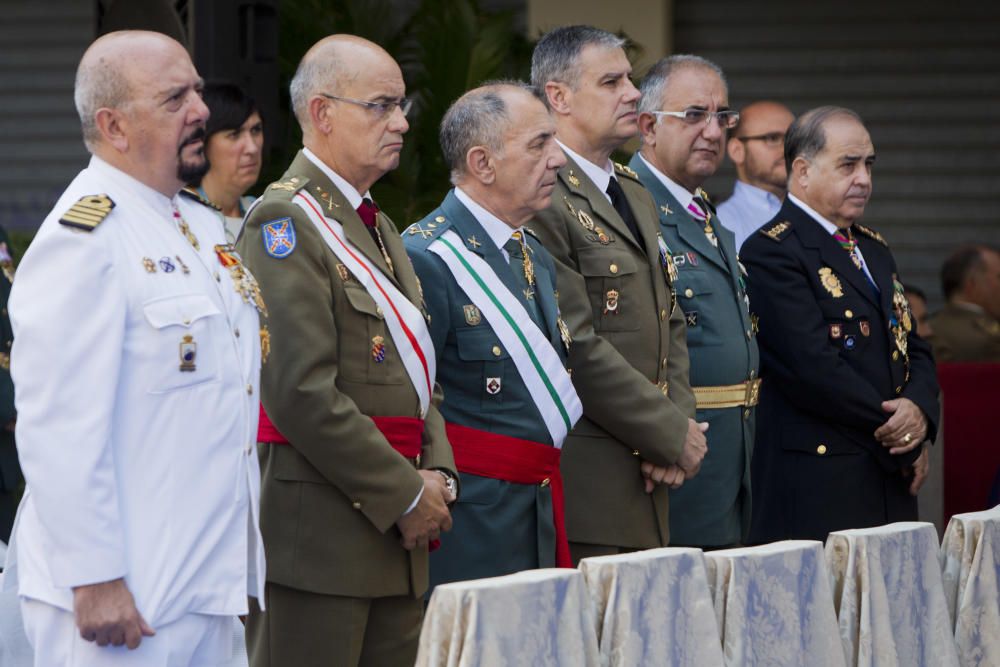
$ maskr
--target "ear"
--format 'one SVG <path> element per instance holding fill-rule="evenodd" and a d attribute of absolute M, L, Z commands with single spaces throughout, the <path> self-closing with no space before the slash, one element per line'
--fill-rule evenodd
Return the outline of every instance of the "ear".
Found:
<path fill-rule="evenodd" d="M 744 163 L 746 155 L 744 142 L 735 137 L 731 137 L 727 142 L 727 154 L 734 165 L 741 165 Z"/>
<path fill-rule="evenodd" d="M 120 109 L 102 108 L 95 113 L 95 122 L 104 142 L 110 145 L 122 154 L 128 150 L 129 144 L 127 133 L 128 120 Z"/>
<path fill-rule="evenodd" d="M 330 106 L 325 99 L 318 95 L 316 95 L 309 100 L 308 109 L 311 125 L 323 135 L 329 134 L 333 126 L 330 110 Z"/>
<path fill-rule="evenodd" d="M 566 84 L 554 81 L 549 81 L 544 85 L 544 90 L 550 109 L 555 113 L 562 115 L 568 115 L 571 110 L 572 91 Z"/>
<path fill-rule="evenodd" d="M 811 165 L 806 158 L 799 156 L 794 159 L 792 166 L 791 181 L 793 181 L 803 190 L 807 189 L 809 180 L 809 172 Z"/>
<path fill-rule="evenodd" d="M 474 146 L 467 151 L 465 164 L 467 174 L 473 179 L 485 185 L 490 185 L 495 181 L 496 177 L 495 166 L 491 155 L 488 149 L 482 146 Z"/>
<path fill-rule="evenodd" d="M 642 143 L 651 147 L 655 147 L 656 143 L 655 134 L 655 129 L 657 120 L 657 116 L 647 112 L 643 112 L 639 114 L 638 123 Z"/>

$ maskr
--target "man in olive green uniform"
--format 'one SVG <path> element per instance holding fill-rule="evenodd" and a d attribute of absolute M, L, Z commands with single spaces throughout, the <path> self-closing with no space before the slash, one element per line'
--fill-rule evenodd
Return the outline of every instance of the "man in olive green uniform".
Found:
<path fill-rule="evenodd" d="M 984 362 L 1000 363 L 1000 251 L 983 245 L 971 245 L 960 248 L 951 255 L 942 267 L 942 287 L 948 304 L 932 317 L 930 323 L 933 332 L 930 337 L 936 362 Z"/>
<path fill-rule="evenodd" d="M 674 288 L 686 321 L 691 383 L 697 402 L 697 420 L 709 422 L 708 451 L 698 477 L 670 494 L 670 525 L 673 544 L 709 548 L 729 547 L 741 543 L 750 521 L 750 464 L 754 434 L 754 407 L 757 401 L 759 361 L 733 232 L 721 225 L 701 186 L 720 166 L 727 129 L 736 125 L 740 115 L 728 107 L 728 90 L 720 69 L 712 63 L 698 56 L 676 55 L 662 59 L 651 68 L 642 82 L 639 123 L 644 143 L 630 164 L 653 196 L 659 210 L 660 231 L 672 253 L 677 275 Z"/>
<path fill-rule="evenodd" d="M 562 314 L 573 338 L 568 362 L 585 414 L 564 443 L 561 466 L 566 484 L 566 527 L 574 562 L 583 557 L 665 546 L 669 539 L 667 486 L 678 486 L 697 472 L 706 448 L 703 428 L 693 421 L 695 402 L 688 382 L 688 362 L 682 313 L 676 309 L 668 272 L 673 264 L 658 232 L 655 204 L 631 169 L 611 163 L 609 154 L 636 133 L 638 92 L 628 79 L 631 69 L 622 47 L 624 41 L 609 33 L 582 25 L 555 29 L 539 41 L 532 59 L 532 83 L 544 92 L 556 123 L 557 137 L 569 160 L 559 172 L 551 203 L 530 225 L 556 260 Z"/>
<path fill-rule="evenodd" d="M 15 445 L 14 428 L 16 417 L 14 402 L 14 388 L 10 373 L 10 353 L 13 337 L 10 321 L 7 310 L 7 305 L 14 275 L 14 260 L 6 232 L 0 227 L 0 269 L 3 273 L 0 277 L 0 541 L 8 543 L 17 506 L 18 496 L 23 480 Z"/>
<path fill-rule="evenodd" d="M 412 665 L 415 658 L 428 572 L 428 547 L 452 524 L 446 504 L 454 501 L 456 474 L 442 419 L 435 406 L 435 360 L 422 309 L 419 285 L 393 223 L 372 203 L 366 192 L 379 177 L 397 166 L 409 107 L 399 67 L 381 47 L 359 38 L 340 34 L 320 41 L 305 54 L 291 83 L 292 106 L 303 130 L 304 146 L 280 181 L 271 185 L 249 213 L 238 247 L 260 284 L 269 312 L 266 348 L 270 352 L 262 371 L 262 474 L 261 527 L 268 559 L 265 613 L 253 608 L 246 627 L 249 652 L 253 666 L 366 665 Z"/>

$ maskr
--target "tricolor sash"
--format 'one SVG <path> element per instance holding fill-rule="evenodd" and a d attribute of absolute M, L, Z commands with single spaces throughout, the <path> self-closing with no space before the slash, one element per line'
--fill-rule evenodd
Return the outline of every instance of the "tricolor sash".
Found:
<path fill-rule="evenodd" d="M 399 353 L 407 374 L 419 397 L 422 416 L 426 417 L 429 407 L 436 374 L 436 361 L 433 344 L 422 313 L 368 258 L 348 241 L 340 223 L 323 215 L 321 206 L 311 195 L 300 190 L 291 200 L 302 208 L 323 239 L 338 258 L 357 279 L 381 309 L 390 335 Z"/>
<path fill-rule="evenodd" d="M 582 415 L 582 406 L 563 363 L 550 341 L 532 320 L 524 307 L 503 283 L 490 266 L 479 256 L 468 250 L 457 234 L 448 229 L 429 245 L 429 249 L 442 258 L 460 286 L 477 306 L 509 353 L 519 373 L 544 420 L 555 447 L 560 448 L 569 431 Z"/>

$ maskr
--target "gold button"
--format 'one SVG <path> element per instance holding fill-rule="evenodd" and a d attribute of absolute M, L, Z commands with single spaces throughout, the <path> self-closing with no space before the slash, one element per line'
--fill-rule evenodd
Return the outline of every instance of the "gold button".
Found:
<path fill-rule="evenodd" d="M 691 288 L 687 288 L 684 293 L 685 297 L 690 298 L 694 297 L 694 293 Z"/>
<path fill-rule="evenodd" d="M 743 417 L 744 419 L 748 419 L 751 413 L 750 409 L 745 409 L 743 413 Z"/>
<path fill-rule="evenodd" d="M 253 393 L 253 389 L 252 384 L 248 384 L 246 388 L 247 393 L 248 395 L 252 395 Z"/>
<path fill-rule="evenodd" d="M 502 350 L 499 346 L 495 345 L 492 349 L 492 353 L 496 356 L 500 356 L 502 354 Z"/>
<path fill-rule="evenodd" d="M 825 454 L 827 452 L 827 448 L 825 445 L 821 444 L 817 447 L 816 452 L 821 455 Z"/>
<path fill-rule="evenodd" d="M 191 324 L 191 320 L 186 318 L 186 319 L 183 320 L 183 324 L 186 326 L 188 326 Z"/>
<path fill-rule="evenodd" d="M 898 351 L 894 351 L 892 354 L 892 359 L 893 361 L 897 361 L 899 359 L 899 355 L 900 356 Z"/>
<path fill-rule="evenodd" d="M 352 504 L 353 508 L 357 510 L 361 510 L 362 505 L 360 501 L 354 501 Z"/>
<path fill-rule="evenodd" d="M 665 309 L 661 309 L 660 313 L 660 317 L 661 321 L 665 320 L 667 315 L 667 313 Z"/>
<path fill-rule="evenodd" d="M 844 315 L 846 319 L 852 319 L 854 314 L 852 310 L 849 309 L 845 310 Z"/>
<path fill-rule="evenodd" d="M 235 330 L 234 328 L 234 333 L 235 337 L 239 338 L 240 336 L 240 331 L 237 327 Z"/>
<path fill-rule="evenodd" d="M 383 318 L 383 311 L 381 307 L 377 305 L 376 309 L 376 313 L 379 318 Z"/>
<path fill-rule="evenodd" d="M 446 221 L 446 217 L 440 215 L 435 218 L 435 222 L 442 223 Z"/>
<path fill-rule="evenodd" d="M 612 274 L 617 274 L 619 270 L 619 268 L 617 264 L 613 263 L 611 263 L 609 269 Z"/>
<path fill-rule="evenodd" d="M 895 390 L 896 395 L 901 394 L 902 390 L 902 388 L 901 386 L 897 386 Z"/>
<path fill-rule="evenodd" d="M 548 478 L 544 478 L 540 484 L 541 487 L 547 487 L 550 483 L 550 479 Z"/>

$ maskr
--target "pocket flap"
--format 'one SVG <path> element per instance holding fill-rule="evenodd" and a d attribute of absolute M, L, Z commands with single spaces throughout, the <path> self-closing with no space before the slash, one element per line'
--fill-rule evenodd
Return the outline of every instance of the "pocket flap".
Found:
<path fill-rule="evenodd" d="M 381 311 L 369 293 L 362 286 L 345 285 L 344 292 L 349 302 L 354 309 L 358 311 L 378 318 L 382 318 Z"/>
<path fill-rule="evenodd" d="M 626 252 L 612 250 L 603 248 L 581 248 L 578 253 L 580 273 L 585 276 L 616 277 L 636 273 L 637 267 L 634 258 Z"/>
<path fill-rule="evenodd" d="M 477 328 L 456 331 L 456 344 L 459 358 L 465 361 L 496 361 L 509 358 L 508 353 L 492 330 L 485 328 Z"/>
<path fill-rule="evenodd" d="M 197 320 L 214 315 L 220 315 L 220 311 L 207 296 L 200 294 L 190 294 L 186 295 L 161 297 L 147 302 L 143 305 L 143 311 L 147 320 L 153 327 L 160 329 L 170 326 L 180 326 L 188 328 Z"/>
<path fill-rule="evenodd" d="M 858 455 L 864 452 L 864 448 L 850 438 L 837 431 L 825 426 L 792 423 L 783 428 L 781 443 L 782 449 L 810 454 L 819 457 L 845 455 Z"/>

